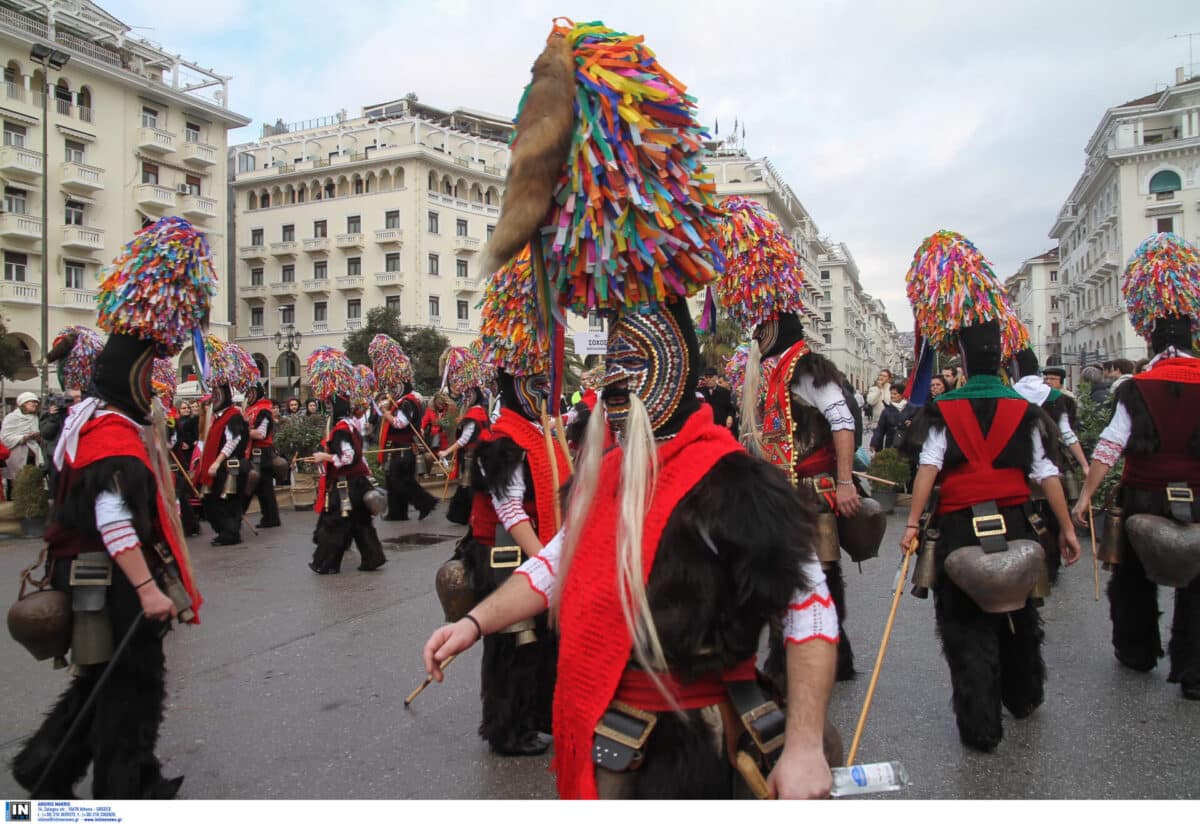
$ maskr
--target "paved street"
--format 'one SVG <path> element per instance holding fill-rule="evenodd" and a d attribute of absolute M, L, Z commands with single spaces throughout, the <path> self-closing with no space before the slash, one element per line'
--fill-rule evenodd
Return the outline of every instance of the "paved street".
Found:
<path fill-rule="evenodd" d="M 387 544 L 389 563 L 377 573 L 360 573 L 352 552 L 339 576 L 316 577 L 306 567 L 315 515 L 285 511 L 285 525 L 232 548 L 210 548 L 207 534 L 193 544 L 193 557 L 205 598 L 202 626 L 179 628 L 167 641 L 169 701 L 159 749 L 167 775 L 186 774 L 183 795 L 195 798 L 551 798 L 554 794 L 547 758 L 509 759 L 492 756 L 476 734 L 479 651 L 473 650 L 449 669 L 447 684 L 431 686 L 407 712 L 401 701 L 421 680 L 420 646 L 442 615 L 432 588 L 434 572 L 463 530 L 436 514 L 421 522 L 379 523 L 381 538 L 411 541 Z M 1082 564 L 1069 571 L 1045 613 L 1049 678 L 1046 705 L 1027 721 L 1006 720 L 1006 738 L 995 755 L 965 751 L 955 734 L 947 672 L 933 631 L 932 602 L 904 597 L 860 757 L 862 761 L 901 759 L 915 782 L 903 798 L 1183 798 L 1200 796 L 1195 761 L 1200 734 L 1200 703 L 1182 701 L 1178 687 L 1165 683 L 1166 663 L 1147 676 L 1120 670 L 1110 654 L 1106 602 L 1093 602 L 1091 566 Z M 849 744 L 888 608 L 902 518 L 893 515 L 883 559 L 847 570 L 851 615 L 848 626 L 858 657 L 859 679 L 836 687 L 831 715 Z M 0 759 L 6 764 L 67 679 L 5 637 L 0 643 L 0 689 L 7 698 L 0 722 Z M 0 538 L 0 580 L 14 594 L 19 570 L 36 556 L 36 542 Z M 0 775 L 0 797 L 20 797 L 6 767 Z"/>

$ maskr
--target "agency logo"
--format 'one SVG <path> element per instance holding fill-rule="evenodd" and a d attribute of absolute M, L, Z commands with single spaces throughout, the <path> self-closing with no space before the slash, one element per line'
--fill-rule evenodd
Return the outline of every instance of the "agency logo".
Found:
<path fill-rule="evenodd" d="M 5 822 L 32 822 L 32 802 L 28 801 L 5 801 Z"/>

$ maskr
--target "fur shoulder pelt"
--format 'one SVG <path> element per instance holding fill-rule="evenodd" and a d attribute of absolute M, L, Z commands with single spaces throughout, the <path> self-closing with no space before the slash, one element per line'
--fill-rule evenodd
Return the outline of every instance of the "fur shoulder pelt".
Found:
<path fill-rule="evenodd" d="M 1122 383 L 1117 389 L 1114 395 L 1115 401 L 1124 405 L 1131 420 L 1131 433 L 1125 450 L 1133 454 L 1149 454 L 1158 451 L 1160 442 L 1154 422 L 1147 405 L 1135 381 L 1129 380 Z"/>
<path fill-rule="evenodd" d="M 815 352 L 809 352 L 797 362 L 793 375 L 793 379 L 797 379 L 802 375 L 808 375 L 812 378 L 814 387 L 818 388 L 830 382 L 836 382 L 839 386 L 845 382 L 845 378 L 832 361 L 823 355 Z"/>
<path fill-rule="evenodd" d="M 147 547 L 155 542 L 152 513 L 156 511 L 157 482 L 148 468 L 137 458 L 126 456 L 101 459 L 69 474 L 70 485 L 56 509 L 55 519 L 59 526 L 94 536 L 98 536 L 95 519 L 95 502 L 100 493 L 106 491 L 118 491 L 132 515 L 132 521 L 139 538 Z M 64 473 L 62 483 L 68 482 L 68 475 Z"/>
<path fill-rule="evenodd" d="M 517 472 L 522 472 L 524 465 L 524 450 L 509 437 L 501 437 L 480 444 L 474 453 L 477 465 L 482 471 L 474 474 L 475 490 L 501 497 Z M 531 491 L 527 482 L 527 494 Z"/>
<path fill-rule="evenodd" d="M 557 33 L 551 35 L 544 50 L 533 65 L 531 82 L 516 124 L 517 137 L 513 144 L 506 184 L 503 209 L 488 247 L 483 272 L 489 275 L 501 267 L 524 247 L 538 230 L 552 202 L 554 189 L 564 168 L 571 143 L 574 120 L 575 69 L 573 52 L 566 38 Z"/>

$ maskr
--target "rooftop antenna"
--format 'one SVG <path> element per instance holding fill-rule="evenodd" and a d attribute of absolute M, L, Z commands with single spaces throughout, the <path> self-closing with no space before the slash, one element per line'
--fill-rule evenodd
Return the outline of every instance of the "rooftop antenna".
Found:
<path fill-rule="evenodd" d="M 1193 38 L 1200 36 L 1200 32 L 1188 33 L 1172 35 L 1169 39 L 1176 39 L 1187 38 L 1189 50 L 1188 73 L 1189 78 L 1194 76 Z"/>

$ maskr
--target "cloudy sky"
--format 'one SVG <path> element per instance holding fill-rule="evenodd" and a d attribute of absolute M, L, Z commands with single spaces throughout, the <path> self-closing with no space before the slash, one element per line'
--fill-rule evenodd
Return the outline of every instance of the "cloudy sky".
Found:
<path fill-rule="evenodd" d="M 430 104 L 511 114 L 555 15 L 601 20 L 614 28 L 644 34 L 664 65 L 698 97 L 702 122 L 729 130 L 736 118 L 745 125 L 748 151 L 771 158 L 827 236 L 848 243 L 860 266 L 864 288 L 884 300 L 899 329 L 912 329 L 911 315 L 903 293 L 903 274 L 922 237 L 941 227 L 964 232 L 992 259 L 1001 278 L 1053 245 L 1046 233 L 1082 168 L 1084 146 L 1106 108 L 1160 89 L 1189 61 L 1188 40 L 1170 36 L 1200 31 L 1200 5 L 1191 0 L 1008 0 L 1001 2 L 922 0 L 784 0 L 580 2 L 573 0 L 288 0 L 197 0 L 172 4 L 154 0 L 100 0 L 100 4 L 146 37 L 202 65 L 233 76 L 230 104 L 255 122 L 232 136 L 236 142 L 255 138 L 262 121 L 299 121 L 400 97 L 412 90 Z M 1193 39 L 1200 63 L 1200 36 Z"/>

